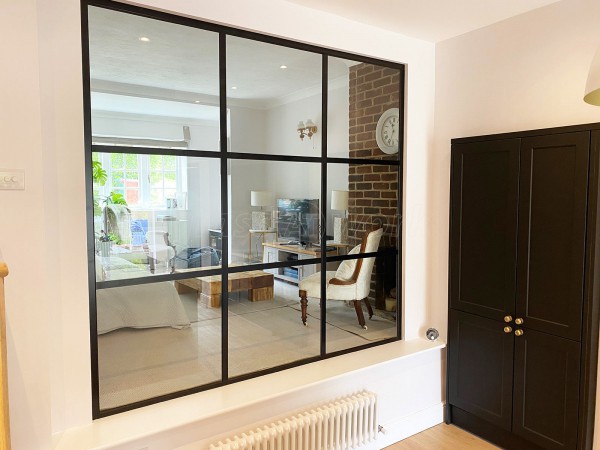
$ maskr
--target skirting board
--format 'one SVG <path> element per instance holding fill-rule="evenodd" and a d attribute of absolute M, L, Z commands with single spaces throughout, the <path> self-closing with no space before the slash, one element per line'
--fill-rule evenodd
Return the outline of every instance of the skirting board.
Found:
<path fill-rule="evenodd" d="M 376 442 L 379 449 L 386 447 L 430 428 L 443 422 L 444 418 L 444 403 L 439 403 L 423 410 L 401 417 L 389 422 L 382 424 L 384 431 L 380 433 Z"/>

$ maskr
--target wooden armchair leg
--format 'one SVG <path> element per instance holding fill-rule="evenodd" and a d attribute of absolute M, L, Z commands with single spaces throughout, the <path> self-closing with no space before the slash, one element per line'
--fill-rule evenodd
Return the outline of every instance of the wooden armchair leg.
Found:
<path fill-rule="evenodd" d="M 366 330 L 367 328 L 364 317 L 361 304 L 359 300 L 355 300 L 353 301 L 359 323 L 362 328 Z"/>
<path fill-rule="evenodd" d="M 301 308 L 302 317 L 302 321 L 305 326 L 306 326 L 307 316 L 307 292 L 304 290 L 300 290 L 299 292 Z"/>
<path fill-rule="evenodd" d="M 372 319 L 373 314 L 373 310 L 368 298 L 365 298 L 364 300 L 367 307 L 367 308 L 369 315 L 369 319 Z"/>

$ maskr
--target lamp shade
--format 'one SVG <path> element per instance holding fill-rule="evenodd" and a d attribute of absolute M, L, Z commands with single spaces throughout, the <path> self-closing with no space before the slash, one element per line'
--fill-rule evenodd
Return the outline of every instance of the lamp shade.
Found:
<path fill-rule="evenodd" d="M 271 205 L 271 192 L 267 191 L 251 191 L 251 206 L 257 206 L 262 207 Z"/>
<path fill-rule="evenodd" d="M 348 208 L 348 201 L 349 191 L 333 190 L 331 198 L 331 210 L 341 210 L 346 211 Z"/>
<path fill-rule="evenodd" d="M 596 52 L 590 68 L 586 85 L 585 92 L 584 101 L 592 105 L 600 106 L 600 47 Z"/>

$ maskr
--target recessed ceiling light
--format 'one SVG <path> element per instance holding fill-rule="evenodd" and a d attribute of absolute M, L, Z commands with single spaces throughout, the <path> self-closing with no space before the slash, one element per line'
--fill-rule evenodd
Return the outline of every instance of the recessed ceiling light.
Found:
<path fill-rule="evenodd" d="M 201 102 L 199 100 L 195 100 L 194 103 L 198 104 Z"/>
<path fill-rule="evenodd" d="M 140 41 L 144 42 L 148 42 L 151 40 L 147 37 L 143 36 L 139 38 Z"/>
<path fill-rule="evenodd" d="M 281 64 L 280 69 L 287 69 L 287 66 L 286 65 L 282 65 Z"/>
<path fill-rule="evenodd" d="M 238 88 L 236 86 L 232 86 L 231 89 L 233 90 L 237 90 Z"/>

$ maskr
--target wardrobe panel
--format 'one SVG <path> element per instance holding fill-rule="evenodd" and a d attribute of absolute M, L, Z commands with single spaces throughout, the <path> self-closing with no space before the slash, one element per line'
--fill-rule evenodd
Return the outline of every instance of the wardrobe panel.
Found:
<path fill-rule="evenodd" d="M 517 317 L 523 319 L 524 326 L 575 340 L 580 340 L 583 293 L 588 164 L 589 154 L 589 132 L 523 138 L 521 153 L 519 212 L 519 228 Z"/>
<path fill-rule="evenodd" d="M 514 397 L 513 432 L 547 449 L 576 449 L 577 440 L 580 344 L 574 341 L 531 330 L 524 330 L 524 335 L 515 338 Z"/>
<path fill-rule="evenodd" d="M 457 144 L 453 145 L 452 162 L 451 263 L 451 307 L 501 321 L 505 315 L 514 314 L 515 291 L 517 215 L 518 203 L 519 139 Z"/>
<path fill-rule="evenodd" d="M 510 430 L 512 410 L 513 348 L 514 340 L 513 334 L 504 332 L 506 324 L 460 311 L 450 310 L 449 360 L 449 400 L 451 404 L 486 420 L 505 429 Z"/>

